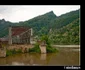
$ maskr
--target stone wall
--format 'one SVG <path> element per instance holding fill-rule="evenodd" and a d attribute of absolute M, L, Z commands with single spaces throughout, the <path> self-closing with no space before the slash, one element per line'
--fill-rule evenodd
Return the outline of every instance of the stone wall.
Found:
<path fill-rule="evenodd" d="M 0 57 L 6 57 L 6 48 L 0 48 Z"/>

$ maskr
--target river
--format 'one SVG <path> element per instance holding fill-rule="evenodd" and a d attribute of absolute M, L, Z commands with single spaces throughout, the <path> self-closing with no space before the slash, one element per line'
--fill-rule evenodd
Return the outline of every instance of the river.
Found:
<path fill-rule="evenodd" d="M 20 65 L 25 66 L 71 66 L 69 65 L 73 66 L 71 65 L 75 66 L 73 65 L 78 66 L 80 65 L 80 52 L 78 48 L 70 48 L 70 49 L 63 47 L 65 48 L 59 48 L 58 47 L 59 51 L 58 53 L 49 53 L 45 54 L 35 53 L 29 53 L 19 54 L 15 54 L 11 56 L 9 56 L 5 58 L 0 58 L 0 66 L 5 66 L 3 65 L 8 66 L 18 66 L 18 65 L 22 66 Z"/>

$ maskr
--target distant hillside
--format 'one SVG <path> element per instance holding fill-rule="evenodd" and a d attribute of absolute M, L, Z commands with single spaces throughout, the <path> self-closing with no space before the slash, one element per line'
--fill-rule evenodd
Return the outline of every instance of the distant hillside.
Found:
<path fill-rule="evenodd" d="M 53 11 L 47 13 L 43 15 L 41 15 L 29 20 L 21 23 L 20 21 L 19 25 L 29 26 L 32 27 L 34 31 L 34 35 L 37 35 L 48 34 L 50 28 L 55 29 L 53 30 L 57 29 L 62 28 L 62 27 L 67 25 L 76 19 L 79 18 L 79 10 L 75 10 L 77 11 L 72 11 L 68 13 L 62 15 L 58 17 L 53 13 Z"/>
<path fill-rule="evenodd" d="M 63 27 L 64 26 L 65 26 L 73 21 L 78 18 L 79 18 L 79 14 L 80 10 L 75 10 L 77 11 L 72 11 L 68 13 L 62 15 L 50 22 L 51 27 L 54 29 L 58 29 Z"/>
<path fill-rule="evenodd" d="M 34 31 L 33 35 L 35 36 L 38 35 L 36 36 L 48 35 L 46 34 L 50 35 L 50 36 L 53 40 L 54 43 L 61 44 L 79 44 L 79 31 L 80 21 L 79 23 L 80 19 L 79 15 L 80 11 L 80 8 L 79 10 L 68 12 L 70 13 L 62 14 L 61 16 L 57 16 L 52 12 L 54 11 L 51 11 L 42 15 L 40 15 L 29 20 L 22 22 L 16 23 L 12 23 L 8 21 L 3 20 L 5 19 L 0 20 L 0 37 L 4 37 L 4 36 L 8 35 L 8 29 L 9 25 L 14 26 L 25 26 L 29 27 L 28 26 L 33 28 L 33 33 Z M 49 31 L 51 28 L 53 33 L 49 34 Z"/>
<path fill-rule="evenodd" d="M 80 18 L 76 19 L 67 25 L 62 27 L 62 28 L 55 30 L 50 34 L 50 36 L 53 41 L 53 43 L 58 44 L 80 44 L 80 28 L 79 30 L 80 26 Z"/>
<path fill-rule="evenodd" d="M 34 18 L 29 20 L 22 23 L 18 23 L 21 25 L 28 26 L 32 27 L 34 31 L 34 35 L 38 35 L 47 34 L 49 30 L 50 26 L 50 24 L 49 23 L 56 18 L 58 17 L 52 12 L 54 11 L 51 11 L 47 13 L 46 14 L 35 17 Z"/>
<path fill-rule="evenodd" d="M 0 21 L 0 37 L 6 36 L 8 33 L 8 28 L 11 23 L 11 22 L 6 21 L 3 19 L 1 20 Z"/>

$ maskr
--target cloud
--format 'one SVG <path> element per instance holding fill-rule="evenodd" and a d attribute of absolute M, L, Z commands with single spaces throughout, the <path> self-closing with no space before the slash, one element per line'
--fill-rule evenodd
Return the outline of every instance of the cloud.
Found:
<path fill-rule="evenodd" d="M 16 5 L 10 5 L 12 6 L 8 5 L 1 5 L 0 8 L 0 19 L 4 18 L 5 20 L 13 22 L 24 21 L 30 19 L 39 15 L 41 15 L 53 10 L 56 15 L 58 16 L 64 13 L 74 10 L 78 9 L 81 7 L 79 5 L 75 5 L 71 6 L 72 5 L 68 6 L 70 5 L 65 6 L 67 5 L 61 5 L 63 6 L 59 5 L 18 5 L 20 6 Z"/>

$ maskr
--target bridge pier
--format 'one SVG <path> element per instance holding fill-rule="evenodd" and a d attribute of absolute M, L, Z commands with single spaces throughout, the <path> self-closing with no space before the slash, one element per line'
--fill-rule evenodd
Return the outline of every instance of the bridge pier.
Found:
<path fill-rule="evenodd" d="M 6 48 L 0 48 L 0 57 L 6 57 Z"/>
<path fill-rule="evenodd" d="M 46 53 L 46 46 L 40 46 L 41 53 Z"/>
<path fill-rule="evenodd" d="M 41 41 L 39 46 L 41 51 L 41 53 L 46 53 L 46 46 L 45 42 L 43 42 Z"/>

